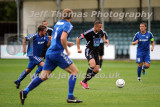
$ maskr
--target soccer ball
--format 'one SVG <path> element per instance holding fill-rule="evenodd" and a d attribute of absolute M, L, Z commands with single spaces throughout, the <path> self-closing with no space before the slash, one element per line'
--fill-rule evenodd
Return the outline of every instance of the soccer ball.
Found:
<path fill-rule="evenodd" d="M 117 87 L 119 88 L 123 88 L 125 85 L 125 81 L 122 79 L 118 79 L 116 82 Z"/>

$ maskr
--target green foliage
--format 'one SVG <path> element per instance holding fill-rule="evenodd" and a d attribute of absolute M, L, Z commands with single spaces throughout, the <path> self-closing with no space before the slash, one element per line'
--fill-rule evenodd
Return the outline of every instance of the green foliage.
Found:
<path fill-rule="evenodd" d="M 17 11 L 16 2 L 0 2 L 0 21 L 16 21 L 17 19 Z"/>

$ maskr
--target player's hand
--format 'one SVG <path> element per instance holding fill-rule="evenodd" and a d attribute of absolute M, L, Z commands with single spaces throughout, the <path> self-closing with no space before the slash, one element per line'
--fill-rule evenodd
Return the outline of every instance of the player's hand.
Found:
<path fill-rule="evenodd" d="M 23 55 L 27 54 L 26 53 L 26 49 L 23 49 Z"/>
<path fill-rule="evenodd" d="M 51 41 L 52 37 L 50 36 L 48 36 L 49 41 Z"/>
<path fill-rule="evenodd" d="M 138 40 L 136 40 L 135 42 L 137 45 L 138 41 Z"/>
<path fill-rule="evenodd" d="M 73 42 L 67 42 L 68 47 L 71 47 L 75 44 Z"/>
<path fill-rule="evenodd" d="M 78 53 L 82 53 L 82 50 L 80 49 L 78 49 Z"/>
<path fill-rule="evenodd" d="M 106 45 L 108 48 L 109 44 L 109 41 L 107 40 L 105 40 Z"/>
<path fill-rule="evenodd" d="M 69 56 L 71 54 L 69 50 L 65 52 L 67 53 L 66 54 Z"/>
<path fill-rule="evenodd" d="M 154 49 L 154 47 L 151 47 L 151 51 L 155 50 Z"/>

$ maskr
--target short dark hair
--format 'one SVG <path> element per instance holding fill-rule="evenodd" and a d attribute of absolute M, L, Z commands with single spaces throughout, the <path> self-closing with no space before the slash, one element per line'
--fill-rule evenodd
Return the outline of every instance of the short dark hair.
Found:
<path fill-rule="evenodd" d="M 67 8 L 68 9 L 64 9 L 62 13 L 62 19 L 71 19 L 73 15 L 73 11 L 72 10 Z"/>
<path fill-rule="evenodd" d="M 44 20 L 42 22 L 43 25 L 43 22 L 47 22 L 48 21 Z"/>
<path fill-rule="evenodd" d="M 43 30 L 47 28 L 43 25 L 39 25 L 38 28 L 38 32 L 43 31 L 45 31 Z"/>
<path fill-rule="evenodd" d="M 147 27 L 147 23 L 146 22 L 142 22 L 139 24 L 144 24 L 145 26 L 146 27 Z"/>
<path fill-rule="evenodd" d="M 98 25 L 103 23 L 99 20 L 96 20 L 94 23 L 94 25 Z"/>

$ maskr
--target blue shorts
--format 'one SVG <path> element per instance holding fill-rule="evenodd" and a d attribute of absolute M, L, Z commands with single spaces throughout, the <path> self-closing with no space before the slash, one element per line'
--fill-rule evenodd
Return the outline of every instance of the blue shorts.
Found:
<path fill-rule="evenodd" d="M 41 62 L 43 61 L 40 57 L 36 56 L 29 56 L 29 60 L 28 67 L 27 68 L 32 70 L 33 68 Z"/>
<path fill-rule="evenodd" d="M 136 59 L 136 63 L 139 63 L 146 62 L 150 64 L 150 52 L 148 51 L 144 52 L 141 52 L 137 53 Z"/>
<path fill-rule="evenodd" d="M 63 69 L 67 68 L 67 67 L 73 63 L 73 61 L 66 55 L 62 52 L 58 54 L 49 54 L 44 57 L 46 57 L 44 67 L 43 65 L 43 70 L 51 70 L 52 71 L 58 66 Z"/>

